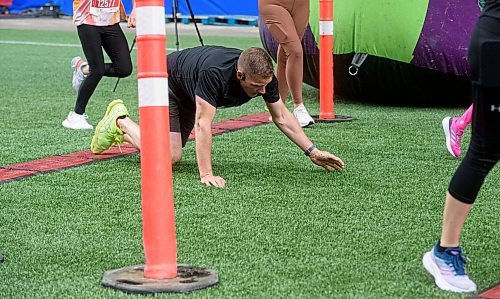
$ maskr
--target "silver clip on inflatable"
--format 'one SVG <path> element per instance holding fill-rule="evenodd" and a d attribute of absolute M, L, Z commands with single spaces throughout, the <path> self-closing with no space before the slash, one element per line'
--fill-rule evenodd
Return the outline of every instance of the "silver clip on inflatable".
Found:
<path fill-rule="evenodd" d="M 359 67 L 360 67 L 365 60 L 368 55 L 367 53 L 355 53 L 355 54 L 352 60 L 351 65 L 349 68 L 349 74 L 353 76 L 355 76 L 358 72 Z"/>

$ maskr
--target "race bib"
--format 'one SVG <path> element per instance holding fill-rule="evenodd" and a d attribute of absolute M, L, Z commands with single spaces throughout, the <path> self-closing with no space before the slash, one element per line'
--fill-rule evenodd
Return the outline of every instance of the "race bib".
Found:
<path fill-rule="evenodd" d="M 103 13 L 114 13 L 118 11 L 119 9 L 120 0 L 91 0 L 90 10 L 90 14 L 98 16 Z"/>

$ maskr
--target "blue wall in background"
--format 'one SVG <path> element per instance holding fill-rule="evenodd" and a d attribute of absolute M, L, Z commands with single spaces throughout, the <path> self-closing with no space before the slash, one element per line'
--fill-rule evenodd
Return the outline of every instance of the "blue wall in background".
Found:
<path fill-rule="evenodd" d="M 190 0 L 191 7 L 195 15 L 245 15 L 258 16 L 258 9 L 257 0 Z M 29 8 L 38 8 L 48 3 L 60 6 L 63 13 L 68 15 L 72 15 L 72 0 L 13 0 L 13 4 L 9 7 L 12 13 L 18 13 L 23 10 Z M 189 11 L 186 0 L 178 0 L 180 14 L 189 15 Z M 172 0 L 165 0 L 165 11 L 167 16 L 172 14 Z M 123 3 L 128 13 L 129 13 L 132 7 L 132 0 L 122 0 Z"/>
<path fill-rule="evenodd" d="M 190 0 L 191 7 L 195 15 L 247 15 L 258 16 L 258 7 L 257 0 Z M 181 14 L 189 14 L 186 0 L 178 0 L 179 6 L 179 10 Z M 165 9 L 167 14 L 172 14 L 172 0 L 165 0 Z"/>
<path fill-rule="evenodd" d="M 71 12 L 68 14 L 72 14 L 72 1 L 62 0 L 51 0 L 53 1 L 47 0 L 13 0 L 13 4 L 9 7 L 11 13 L 18 13 L 23 10 L 25 9 L 32 8 L 37 8 L 37 9 L 47 3 L 52 3 L 52 4 L 61 6 L 61 10 L 63 10 L 63 7 L 69 11 Z M 67 14 L 66 10 L 63 12 Z"/>

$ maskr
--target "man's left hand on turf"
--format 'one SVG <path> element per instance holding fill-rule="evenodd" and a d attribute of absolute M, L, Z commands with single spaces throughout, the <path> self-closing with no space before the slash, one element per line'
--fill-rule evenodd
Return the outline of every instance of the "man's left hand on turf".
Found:
<path fill-rule="evenodd" d="M 341 159 L 330 153 L 325 151 L 322 151 L 318 149 L 314 149 L 309 156 L 312 162 L 328 171 L 332 171 L 332 169 L 334 169 L 338 171 L 342 170 L 344 167 L 344 163 Z"/>

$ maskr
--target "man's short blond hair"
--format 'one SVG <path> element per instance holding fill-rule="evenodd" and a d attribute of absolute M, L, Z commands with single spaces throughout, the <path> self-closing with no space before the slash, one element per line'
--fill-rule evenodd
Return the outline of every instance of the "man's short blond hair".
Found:
<path fill-rule="evenodd" d="M 271 58 L 265 50 L 261 48 L 257 48 L 253 47 L 246 50 L 242 52 L 238 60 L 238 69 L 244 72 L 247 76 L 265 78 L 269 78 L 273 76 L 274 70 L 273 63 Z"/>

